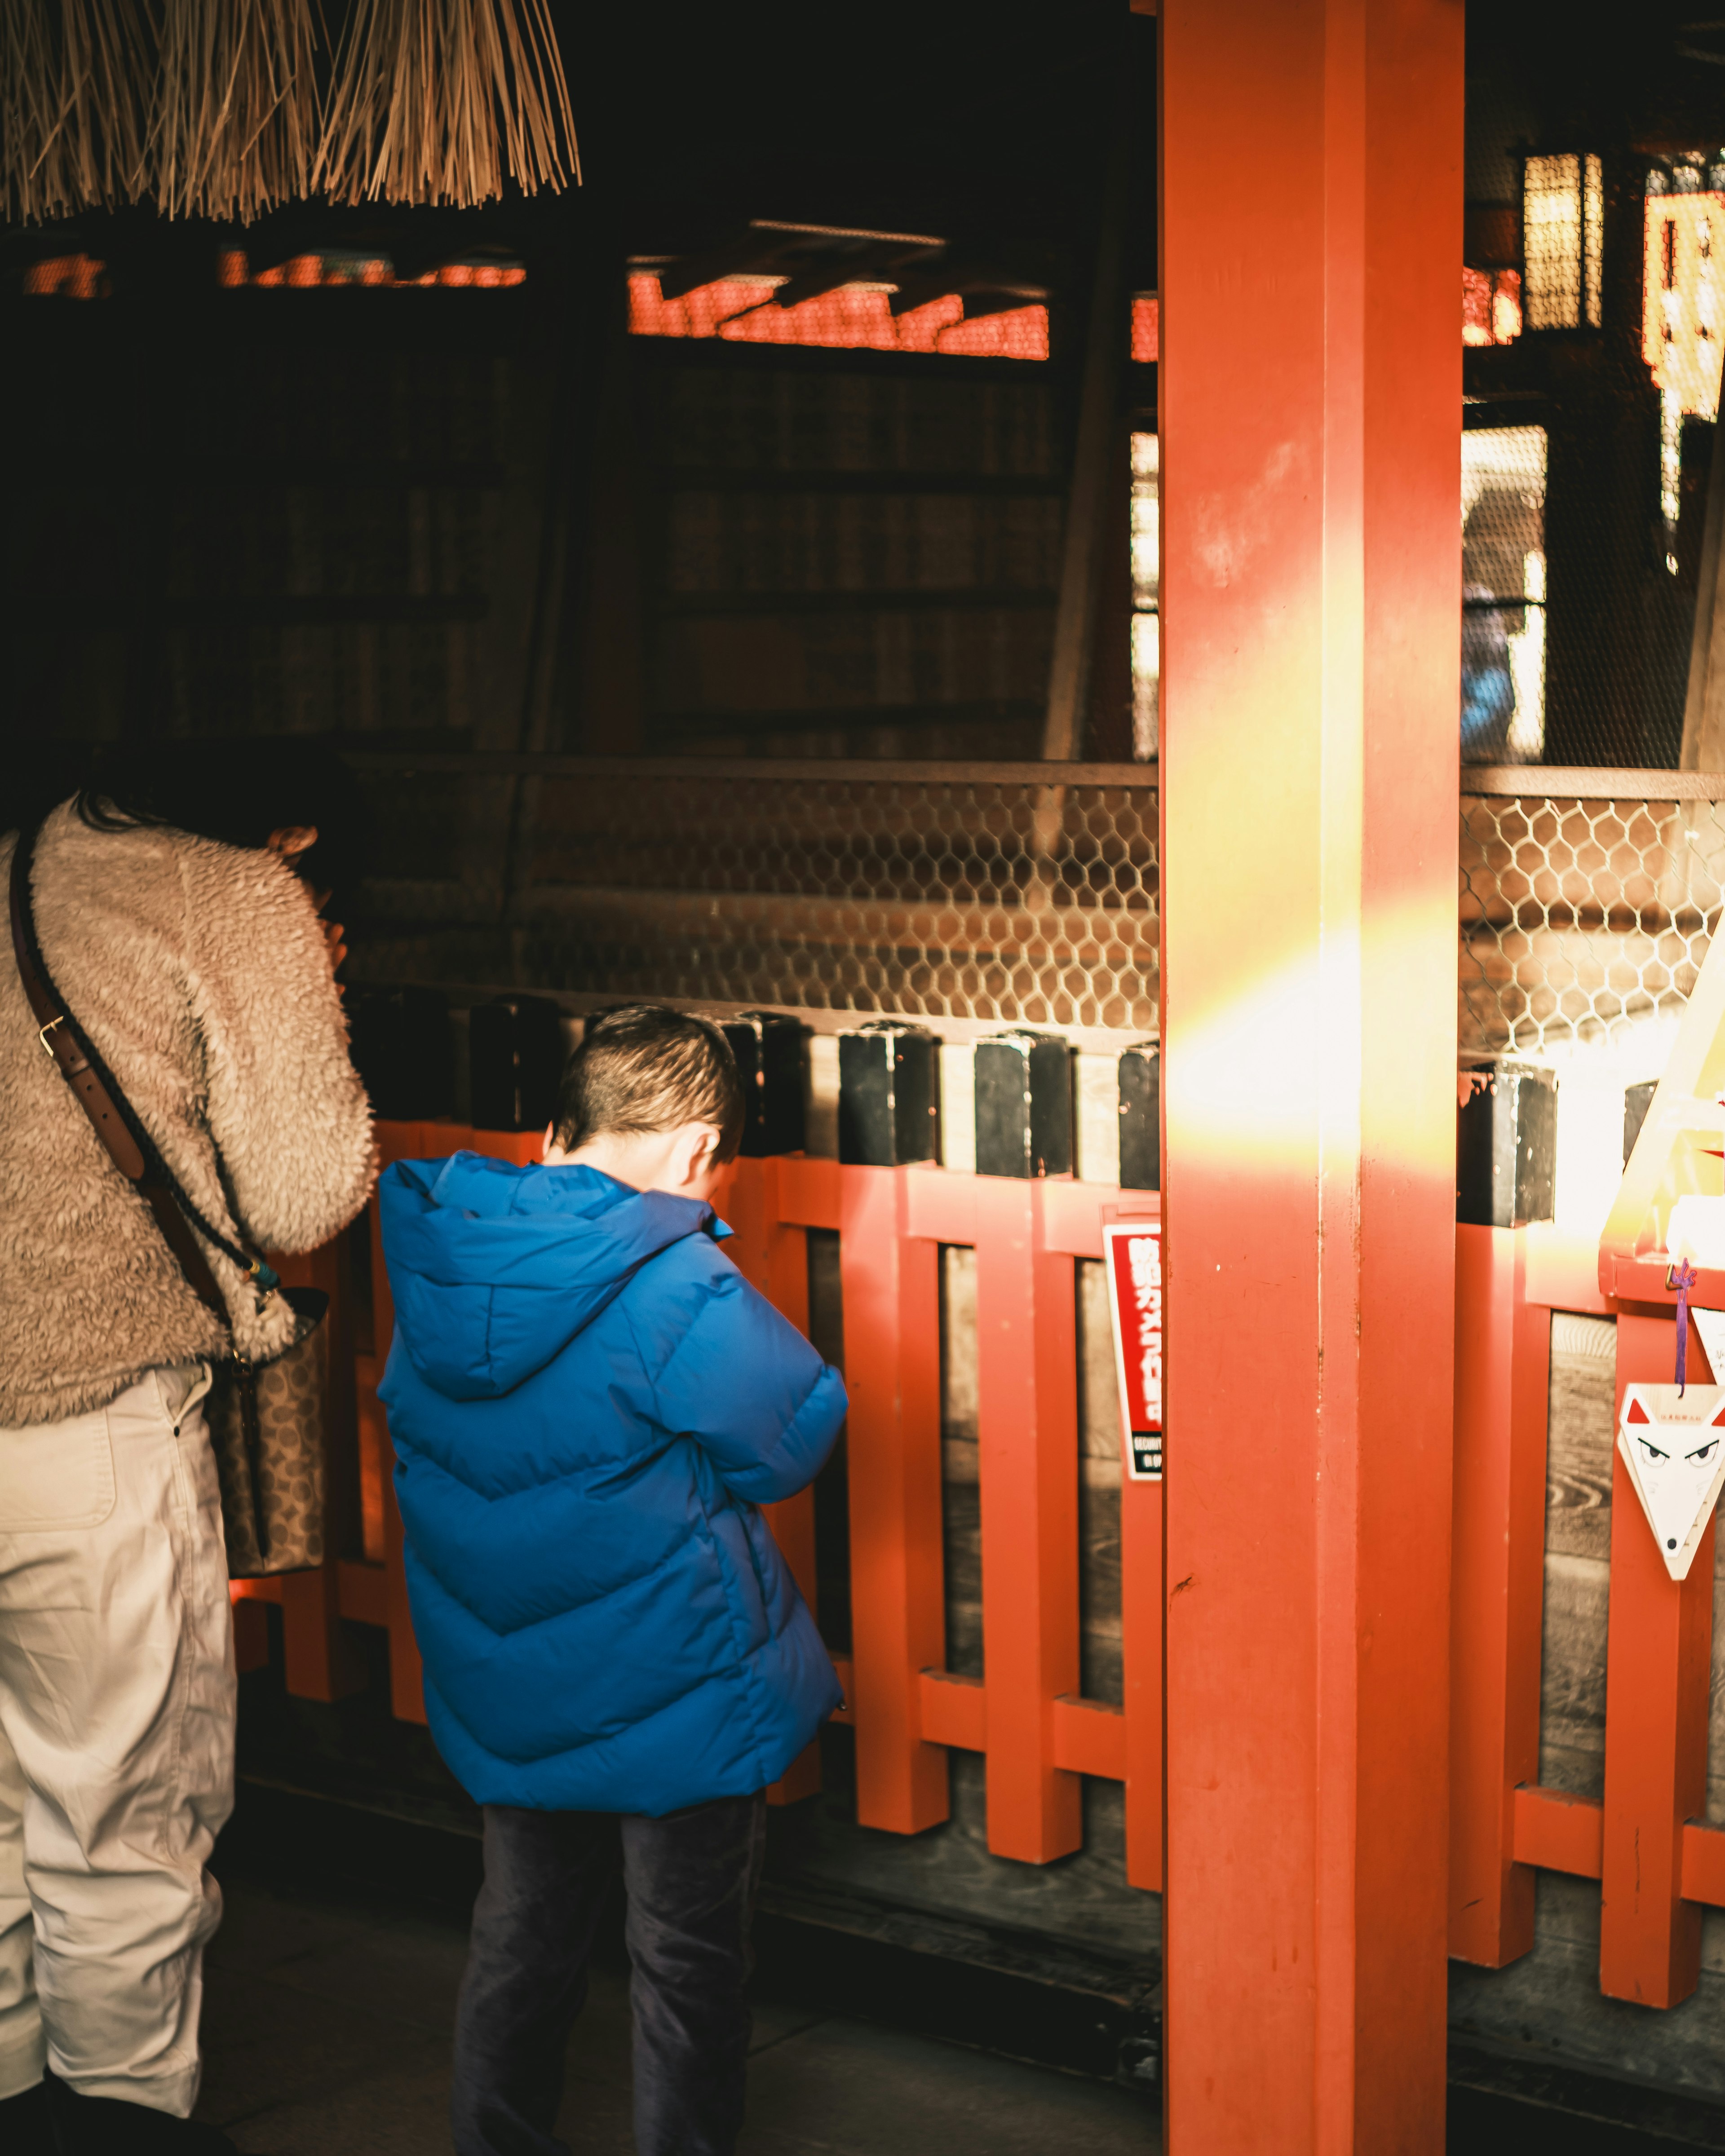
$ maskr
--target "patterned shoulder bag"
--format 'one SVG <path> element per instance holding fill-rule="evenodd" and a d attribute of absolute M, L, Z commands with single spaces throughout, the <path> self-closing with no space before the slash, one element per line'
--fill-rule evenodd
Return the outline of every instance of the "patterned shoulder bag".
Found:
<path fill-rule="evenodd" d="M 230 1354 L 215 1362 L 205 1414 L 218 1465 L 229 1573 L 236 1579 L 313 1568 L 324 1562 L 327 1296 L 317 1290 L 285 1288 L 264 1259 L 226 1239 L 199 1211 L 172 1174 L 119 1085 L 67 1006 L 47 972 L 35 931 L 30 883 L 35 830 L 20 831 L 10 868 L 10 922 L 14 957 L 42 1045 L 64 1079 L 111 1160 L 145 1201 L 191 1287 L 229 1335 Z M 193 1226 L 245 1274 L 262 1312 L 271 1296 L 281 1296 L 295 1312 L 291 1344 L 267 1360 L 251 1361 L 234 1350 L 226 1303 L 193 1229 Z"/>

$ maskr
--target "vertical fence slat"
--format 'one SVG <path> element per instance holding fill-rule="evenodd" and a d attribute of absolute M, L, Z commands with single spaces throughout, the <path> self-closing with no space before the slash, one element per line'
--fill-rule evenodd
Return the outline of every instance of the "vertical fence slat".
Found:
<path fill-rule="evenodd" d="M 1040 1185 L 1004 1178 L 978 1177 L 976 1183 L 977 1322 L 984 1672 L 987 1702 L 988 1847 L 996 1854 L 1044 1863 L 1082 1845 L 1081 1778 L 1054 1766 L 1052 1702 L 1079 1688 L 1076 1383 L 1073 1260 L 1043 1246 Z"/>
<path fill-rule="evenodd" d="M 1486 1967 L 1502 1967 L 1533 1945 L 1534 1871 L 1513 1861 L 1515 1787 L 1538 1780 L 1550 1313 L 1525 1301 L 1526 1231 L 1465 1224 L 1456 1229 L 1455 1489 L 1452 1566 L 1450 1954 Z"/>
<path fill-rule="evenodd" d="M 716 1209 L 734 1233 L 724 1247 L 743 1276 L 801 1332 L 809 1333 L 809 1310 L 806 1230 L 784 1222 L 780 1184 L 781 1162 L 776 1158 L 738 1158 L 727 1186 L 716 1199 Z M 802 1595 L 812 1611 L 817 1607 L 814 1506 L 813 1487 L 762 1509 Z M 817 1793 L 821 1785 L 819 1742 L 810 1743 L 768 1792 L 769 1803 L 784 1804 Z"/>
<path fill-rule="evenodd" d="M 384 1522 L 386 1590 L 392 1708 L 396 1718 L 423 1724 L 425 1721 L 423 1668 L 413 1627 L 405 1578 L 403 1532 L 394 1490 L 393 1448 L 388 1440 L 387 1414 L 373 1393 L 369 1404 L 375 1428 L 385 1445 L 382 1483 Z M 393 1304 L 382 1253 L 379 1209 L 375 1201 L 372 1208 L 372 1255 L 374 1325 L 373 1384 L 382 1380 L 393 1335 Z M 377 1127 L 380 1171 L 398 1159 L 424 1157 L 438 1147 L 441 1134 L 435 1127 L 380 1122 Z"/>
<path fill-rule="evenodd" d="M 949 1808 L 946 1751 L 921 1737 L 920 1673 L 941 1666 L 944 1653 L 937 1245 L 909 1234 L 907 1169 L 846 1168 L 841 1177 L 840 1254 L 848 1392 L 853 1636 L 852 1690 L 857 1732 L 858 1819 L 863 1825 L 910 1833 L 944 1820 Z"/>
<path fill-rule="evenodd" d="M 1130 1480 L 1122 1475 L 1121 1517 L 1122 1622 L 1127 1759 L 1126 1790 L 1126 1872 L 1129 1886 L 1160 1892 L 1163 1873 L 1163 1631 L 1164 1575 L 1163 1483 Z"/>
<path fill-rule="evenodd" d="M 1605 1994 L 1661 2008 L 1676 2005 L 1695 1990 L 1700 1969 L 1701 1908 L 1681 1897 L 1683 1823 L 1705 1809 L 1715 1532 L 1709 1522 L 1685 1582 L 1670 1579 L 1625 1464 L 1614 1446 L 1599 1984 Z M 1619 1319 L 1616 1414 L 1630 1381 L 1671 1382 L 1675 1337 L 1672 1319 L 1624 1310 Z M 1698 1341 L 1691 1328 L 1690 1368 L 1703 1366 Z"/>

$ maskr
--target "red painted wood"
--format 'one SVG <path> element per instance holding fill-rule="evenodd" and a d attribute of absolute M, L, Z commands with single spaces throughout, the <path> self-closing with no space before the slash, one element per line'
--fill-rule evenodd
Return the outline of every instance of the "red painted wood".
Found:
<path fill-rule="evenodd" d="M 778 1163 L 780 1217 L 786 1224 L 836 1231 L 841 1225 L 840 1167 L 838 1162 L 793 1156 Z"/>
<path fill-rule="evenodd" d="M 922 1672 L 918 1686 L 918 1700 L 922 1737 L 928 1742 L 978 1752 L 987 1749 L 987 1698 L 982 1681 L 941 1671 L 930 1670 Z"/>
<path fill-rule="evenodd" d="M 845 1318 L 852 1583 L 853 1672 L 849 1689 L 857 1727 L 858 1820 L 864 1825 L 911 1833 L 944 1820 L 949 1812 L 945 1750 L 921 1734 L 920 1676 L 944 1661 L 940 1444 L 939 1302 L 936 1244 L 908 1234 L 906 1187 L 918 1170 L 849 1167 L 841 1176 L 840 1269 Z"/>
<path fill-rule="evenodd" d="M 343 1618 L 386 1629 L 389 1620 L 387 1571 L 381 1563 L 343 1559 L 337 1567 L 340 1608 Z"/>
<path fill-rule="evenodd" d="M 1715 1529 L 1710 1522 L 1683 1583 L 1671 1580 L 1624 1462 L 1614 1451 L 1609 1617 L 1608 1635 L 1600 1966 L 1600 1988 L 1607 1995 L 1666 2008 L 1694 1990 L 1700 1968 L 1701 1909 L 1682 1897 L 1684 1823 L 1705 1810 Z M 1630 1381 L 1672 1381 L 1675 1332 L 1671 1317 L 1625 1310 L 1617 1324 L 1617 1407 Z M 1689 1350 L 1691 1368 L 1706 1367 L 1692 1325 Z"/>
<path fill-rule="evenodd" d="M 1126 1729 L 1126 1864 L 1127 1883 L 1136 1887 L 1160 1892 L 1163 1878 L 1164 1833 L 1163 1804 L 1163 1483 L 1127 1480 L 1122 1473 L 1121 1518 L 1122 1663 Z"/>
<path fill-rule="evenodd" d="M 1686 1823 L 1682 1835 L 1681 1866 L 1681 1891 L 1686 1900 L 1719 1907 L 1725 1906 L 1725 1830 L 1697 1822 Z"/>
<path fill-rule="evenodd" d="M 1461 241 L 1464 21 L 1455 0 L 1168 0 L 1160 13 L 1163 1086 L 1168 1267 L 1167 2145 L 1178 2156 L 1378 2150 L 1435 2156 L 1444 2142 L 1454 1181 L 1457 644 L 1456 432 L 1461 383 L 1452 293 Z"/>
<path fill-rule="evenodd" d="M 1127 1775 L 1127 1717 L 1122 1709 L 1078 1697 L 1065 1697 L 1054 1701 L 1051 1716 L 1052 1753 L 1055 1766 L 1065 1770 L 1123 1782 Z"/>
<path fill-rule="evenodd" d="M 1455 1958 L 1499 1968 L 1532 1947 L 1535 1880 L 1527 1858 L 1517 1861 L 1514 1815 L 1517 1784 L 1538 1780 L 1550 1312 L 1526 1300 L 1527 1231 L 1461 1225 L 1455 1229 L 1455 1501 L 1453 1532 L 1449 1951 Z"/>
<path fill-rule="evenodd" d="M 740 1158 L 732 1163 L 726 1186 L 715 1199 L 716 1209 L 734 1233 L 724 1247 L 745 1278 L 805 1336 L 809 1330 L 807 1249 L 805 1229 L 785 1222 L 783 1189 L 784 1162 L 776 1158 Z M 813 1487 L 762 1509 L 809 1609 L 817 1608 L 815 1522 Z M 821 1784 L 819 1742 L 810 1743 L 768 1792 L 768 1803 L 782 1805 L 818 1793 Z"/>
<path fill-rule="evenodd" d="M 1513 1845 L 1519 1866 L 1545 1868 L 1593 1878 L 1600 1877 L 1603 1858 L 1603 1808 L 1598 1800 L 1561 1791 L 1536 1787 L 1521 1787 L 1513 1793 Z"/>
<path fill-rule="evenodd" d="M 264 1606 L 258 1599 L 241 1596 L 233 1602 L 233 1614 L 236 1671 L 241 1675 L 267 1666 L 270 1658 L 268 1623 Z"/>
<path fill-rule="evenodd" d="M 1054 1764 L 1052 1702 L 1079 1688 L 1077 1455 L 1075 1310 L 1072 1260 L 1042 1245 L 1042 1184 L 980 1176 L 975 1181 L 978 1416 L 984 1679 L 988 1688 L 988 1841 L 993 1853 L 1040 1864 L 1082 1845 L 1081 1789 L 1077 1778 Z"/>
<path fill-rule="evenodd" d="M 1548 1223 L 1532 1224 L 1525 1229 L 1526 1300 L 1549 1309 L 1605 1315 L 1616 1307 L 1601 1291 L 1599 1284 L 1599 1250 L 1596 1240 Z"/>

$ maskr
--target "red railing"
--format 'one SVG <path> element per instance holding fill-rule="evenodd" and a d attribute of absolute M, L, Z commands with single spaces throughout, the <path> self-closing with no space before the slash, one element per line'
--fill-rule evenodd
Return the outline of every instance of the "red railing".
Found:
<path fill-rule="evenodd" d="M 1080 1695 L 1074 1260 L 1100 1257 L 1105 1223 L 1157 1212 L 1156 1196 L 1068 1181 L 1024 1183 L 924 1167 L 877 1170 L 793 1157 L 739 1162 L 722 1202 L 738 1265 L 795 1324 L 808 1326 L 805 1230 L 839 1231 L 847 1368 L 853 1654 L 838 1661 L 857 1746 L 858 1818 L 872 1827 L 911 1834 L 947 1817 L 947 1753 L 953 1747 L 986 1754 L 988 1845 L 998 1855 L 1043 1863 L 1080 1846 L 1079 1776 L 1095 1774 L 1125 1783 L 1128 1883 L 1161 1886 L 1162 1485 L 1122 1481 L 1123 1708 Z M 1595 1245 L 1546 1228 L 1458 1228 L 1453 1596 L 1451 1953 L 1473 1963 L 1502 1967 L 1533 1945 L 1533 1873 L 1541 1866 L 1602 1880 L 1601 1990 L 1651 2006 L 1677 2004 L 1697 1981 L 1702 1906 L 1725 1906 L 1725 1831 L 1704 1825 L 1713 1574 L 1711 1527 L 1683 1584 L 1669 1579 L 1620 1462 L 1614 1480 L 1604 1803 L 1538 1785 L 1551 1311 L 1616 1315 L 1619 1383 L 1670 1376 L 1671 1312 L 1601 1294 Z M 235 1589 L 243 1667 L 264 1655 L 260 1602 L 282 1604 L 288 1689 L 327 1700 L 355 1686 L 339 1620 L 388 1629 L 394 1712 L 424 1720 L 419 1668 L 406 1600 L 386 1429 L 374 1390 L 393 1325 L 388 1287 L 373 1232 L 373 1352 L 350 1348 L 351 1312 L 338 1302 L 335 1349 L 355 1370 L 352 1438 L 367 1553 L 304 1575 Z M 946 1671 L 942 1527 L 938 1246 L 976 1247 L 984 1680 Z M 538 1138 L 400 1124 L 380 1127 L 385 1159 L 474 1149 L 530 1161 Z M 806 1493 L 771 1510 L 774 1529 L 812 1605 L 815 1588 L 813 1496 Z M 341 1291 L 333 1250 L 300 1262 L 296 1276 Z M 812 1748 L 775 1793 L 791 1799 L 819 1786 Z"/>
<path fill-rule="evenodd" d="M 1638 1284 L 1647 1301 L 1602 1294 L 1597 1245 L 1540 1225 L 1514 1231 L 1466 1225 L 1457 1229 L 1455 1502 L 1453 1578 L 1451 1953 L 1487 1967 L 1503 1966 L 1533 1945 L 1533 1871 L 1544 1867 L 1602 1881 L 1600 1988 L 1605 1994 L 1661 2008 L 1678 2004 L 1698 1981 L 1702 1905 L 1725 1906 L 1725 1831 L 1705 1824 L 1715 1531 L 1710 1523 L 1683 1583 L 1669 1578 L 1623 1463 L 1614 1451 L 1604 1801 L 1538 1787 L 1550 1311 L 1614 1315 L 1617 1321 L 1616 1404 L 1631 1381 L 1670 1382 L 1674 1362 L 1673 1314 L 1656 1280 Z M 1698 1340 L 1691 1340 L 1691 1368 L 1705 1368 Z"/>
<path fill-rule="evenodd" d="M 795 1324 L 808 1327 L 806 1230 L 838 1231 L 845 1334 L 853 1653 L 838 1661 L 857 1748 L 858 1816 L 862 1825 L 909 1834 L 947 1818 L 948 1748 L 986 1754 L 988 1846 L 1000 1856 L 1045 1863 L 1081 1845 L 1079 1777 L 1088 1774 L 1125 1783 L 1127 1882 L 1153 1890 L 1161 1885 L 1162 1486 L 1122 1480 L 1123 1707 L 1084 1699 L 1079 1692 L 1079 1478 L 1074 1262 L 1101 1256 L 1105 1223 L 1156 1214 L 1156 1195 L 1069 1181 L 1020 1182 L 930 1168 L 867 1168 L 795 1157 L 738 1162 L 720 1207 L 736 1232 L 729 1250 L 742 1270 Z M 369 1353 L 352 1345 L 352 1311 L 335 1249 L 285 1268 L 289 1276 L 328 1287 L 338 1300 L 332 1368 L 353 1369 L 351 1455 L 336 1464 L 357 1483 L 362 1558 L 341 1559 L 318 1572 L 235 1587 L 241 1667 L 264 1659 L 263 1602 L 282 1606 L 288 1689 L 329 1700 L 355 1686 L 341 1620 L 388 1629 L 394 1712 L 423 1721 L 423 1686 L 407 1604 L 386 1427 L 375 1394 L 393 1327 L 392 1305 L 374 1226 L 371 1260 L 374 1337 Z M 984 1680 L 945 1671 L 937 1249 L 942 1243 L 976 1246 Z M 464 1147 L 523 1162 L 536 1158 L 539 1139 L 431 1125 L 382 1124 L 383 1160 L 444 1154 Z M 773 1527 L 811 1606 L 815 1599 L 813 1495 L 769 1508 Z M 819 1786 L 812 1747 L 774 1794 L 793 1799 Z M 338 1455 L 347 1443 L 345 1399 L 334 1419 Z"/>

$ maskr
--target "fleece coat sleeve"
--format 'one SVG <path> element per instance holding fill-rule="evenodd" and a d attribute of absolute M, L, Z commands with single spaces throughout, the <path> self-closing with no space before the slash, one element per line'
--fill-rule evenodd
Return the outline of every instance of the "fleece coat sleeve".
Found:
<path fill-rule="evenodd" d="M 275 855 L 193 843 L 177 849 L 193 931 L 189 985 L 194 1020 L 203 1042 L 208 1129 L 221 1158 L 240 1224 L 259 1245 L 291 1255 L 316 1248 L 352 1219 L 364 1202 L 373 1177 L 374 1146 L 368 1102 L 349 1057 L 347 1027 L 322 928 L 305 886 Z"/>
<path fill-rule="evenodd" d="M 798 1332 L 739 1275 L 730 1270 L 716 1280 L 655 1383 L 658 1414 L 665 1427 L 693 1437 L 706 1451 L 723 1482 L 735 1495 L 759 1504 L 782 1501 L 811 1483 L 833 1449 L 847 1408 L 843 1381 Z"/>

